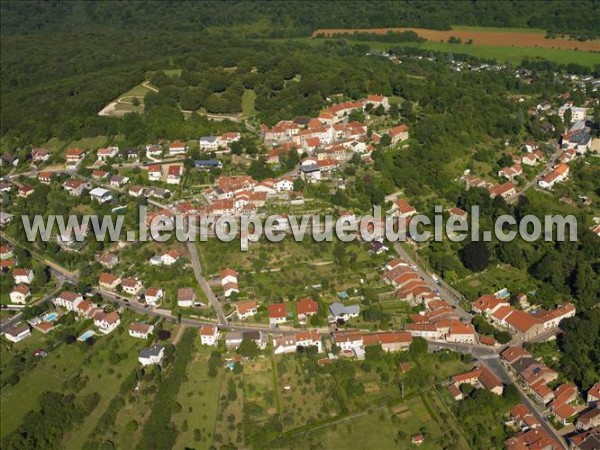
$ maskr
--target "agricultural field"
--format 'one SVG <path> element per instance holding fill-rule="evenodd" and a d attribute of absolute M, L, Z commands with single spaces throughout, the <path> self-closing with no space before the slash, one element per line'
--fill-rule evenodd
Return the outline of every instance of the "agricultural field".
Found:
<path fill-rule="evenodd" d="M 383 34 L 389 31 L 414 31 L 428 40 L 422 43 L 408 42 L 387 43 L 378 41 L 354 41 L 363 44 L 367 44 L 374 50 L 384 51 L 397 46 L 415 47 L 426 50 L 458 54 L 466 54 L 480 58 L 491 59 L 514 64 L 518 64 L 525 60 L 547 60 L 562 64 L 574 63 L 589 67 L 593 67 L 600 63 L 600 40 L 579 41 L 561 37 L 554 39 L 546 39 L 544 30 L 500 28 L 470 27 L 453 27 L 453 30 L 445 31 L 411 28 L 344 30 L 316 30 L 313 34 L 313 38 L 319 34 L 324 34 L 332 37 L 333 34 L 358 32 Z M 451 36 L 461 39 L 461 43 L 447 43 Z M 303 39 L 312 43 L 319 42 L 321 39 Z M 472 40 L 472 44 L 466 44 L 468 40 Z"/>
<path fill-rule="evenodd" d="M 426 442 L 419 448 L 430 449 L 437 449 L 450 443 L 454 449 L 469 449 L 468 445 L 461 435 L 452 431 L 458 429 L 454 419 L 448 413 L 440 414 L 438 408 L 442 407 L 435 391 L 430 394 L 424 395 L 414 395 L 392 406 L 383 406 L 352 415 L 328 425 L 324 428 L 308 434 L 308 442 L 322 441 L 324 448 L 336 449 L 351 448 L 408 449 L 415 447 L 411 442 L 411 437 L 416 434 L 425 434 Z"/>
<path fill-rule="evenodd" d="M 421 28 L 402 27 L 398 28 L 350 29 L 319 29 L 314 31 L 312 36 L 324 35 L 329 36 L 343 34 L 363 33 L 376 34 L 386 34 L 390 32 L 401 32 L 412 31 L 429 41 L 438 42 L 447 42 L 451 37 L 455 37 L 464 42 L 472 40 L 473 45 L 486 46 L 535 47 L 590 51 L 599 51 L 600 45 L 600 40 L 579 41 L 563 37 L 547 39 L 545 30 L 532 29 L 495 28 L 459 26 L 448 30 L 436 30 Z"/>

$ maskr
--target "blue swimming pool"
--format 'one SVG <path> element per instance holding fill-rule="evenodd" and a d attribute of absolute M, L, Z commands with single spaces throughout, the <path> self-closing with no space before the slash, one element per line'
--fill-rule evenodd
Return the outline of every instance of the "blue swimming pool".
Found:
<path fill-rule="evenodd" d="M 95 335 L 95 332 L 92 330 L 87 330 L 78 337 L 77 340 L 82 342 L 86 341 L 89 337 L 91 337 Z"/>
<path fill-rule="evenodd" d="M 51 322 L 57 319 L 58 318 L 58 314 L 55 312 L 52 312 L 48 313 L 43 316 L 42 315 L 42 320 L 46 321 L 47 322 Z"/>

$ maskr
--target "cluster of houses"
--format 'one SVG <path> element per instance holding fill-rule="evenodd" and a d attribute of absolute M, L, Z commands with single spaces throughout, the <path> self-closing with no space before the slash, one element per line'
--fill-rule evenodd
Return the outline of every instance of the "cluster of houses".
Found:
<path fill-rule="evenodd" d="M 334 302 L 328 306 L 328 322 L 331 324 L 337 324 L 344 323 L 359 316 L 360 312 L 360 305 L 345 305 L 339 302 Z M 319 303 L 310 297 L 306 297 L 296 301 L 296 319 L 301 324 L 305 324 L 312 316 L 316 316 L 319 312 Z M 274 327 L 292 320 L 292 313 L 288 311 L 288 306 L 284 303 L 277 303 L 275 304 L 267 305 L 267 313 L 270 326 Z M 235 304 L 236 314 L 239 320 L 243 320 L 252 317 L 258 313 L 258 304 L 254 301 L 244 301 Z"/>
<path fill-rule="evenodd" d="M 106 313 L 103 309 L 94 304 L 89 300 L 84 300 L 82 295 L 69 291 L 64 291 L 53 300 L 53 304 L 64 309 L 69 312 L 73 311 L 78 316 L 85 319 L 93 319 L 95 325 L 101 333 L 108 334 L 114 330 L 120 323 L 120 317 L 117 311 L 114 311 Z"/>
<path fill-rule="evenodd" d="M 169 184 L 174 185 L 178 185 L 181 181 L 184 171 L 184 166 L 181 164 L 166 164 L 162 165 L 158 164 L 153 164 L 147 167 L 149 181 L 163 181 Z"/>
<path fill-rule="evenodd" d="M 539 421 L 532 412 L 529 407 L 523 404 L 517 404 L 510 412 L 506 425 L 517 429 L 517 433 L 513 436 L 505 441 L 505 448 L 508 450 L 518 450 L 539 449 L 558 450 L 564 447 L 559 443 L 544 430 Z"/>
<path fill-rule="evenodd" d="M 476 313 L 482 314 L 490 323 L 498 325 L 509 330 L 514 335 L 523 340 L 528 340 L 542 333 L 557 330 L 559 323 L 564 319 L 572 317 L 576 314 L 576 309 L 574 305 L 570 303 L 565 303 L 552 310 L 542 310 L 531 313 L 513 307 L 506 298 L 502 298 L 496 295 L 484 295 L 472 303 L 472 310 Z"/>
<path fill-rule="evenodd" d="M 392 331 L 369 333 L 356 329 L 354 330 L 341 330 L 333 333 L 333 338 L 341 356 L 352 357 L 363 359 L 365 355 L 365 347 L 376 345 L 381 346 L 382 350 L 388 352 L 393 352 L 407 350 L 412 342 L 412 336 L 410 333 L 401 331 Z"/>
<path fill-rule="evenodd" d="M 389 101 L 387 97 L 379 95 L 370 95 L 364 99 L 336 104 L 322 111 L 317 118 L 300 117 L 293 120 L 283 120 L 270 128 L 265 125 L 261 125 L 260 134 L 266 144 L 273 146 L 267 155 L 266 162 L 270 164 L 280 164 L 282 156 L 294 151 L 308 156 L 301 161 L 300 172 L 302 177 L 309 182 L 318 182 L 322 176 L 337 169 L 339 164 L 346 162 L 355 154 L 369 158 L 370 153 L 376 148 L 372 145 L 379 143 L 383 135 L 388 134 L 392 146 L 409 138 L 409 128 L 405 125 L 399 125 L 380 133 L 374 133 L 369 138 L 367 126 L 359 121 L 348 119 L 351 113 L 358 110 L 363 111 L 372 107 L 377 108 L 381 107 L 384 111 L 389 109 Z"/>
<path fill-rule="evenodd" d="M 123 292 L 131 296 L 134 296 L 140 293 L 144 288 L 142 281 L 136 278 L 128 277 L 122 278 L 119 276 L 106 272 L 100 274 L 98 285 L 102 289 L 110 291 L 115 291 L 119 286 L 122 288 Z"/>
<path fill-rule="evenodd" d="M 404 330 L 413 336 L 422 337 L 426 339 L 468 344 L 476 344 L 479 338 L 472 325 L 461 322 L 455 308 L 436 294 L 427 284 L 414 268 L 398 257 L 385 265 L 383 278 L 385 282 L 393 286 L 396 290 L 396 297 L 401 300 L 424 305 L 425 309 L 419 313 L 410 314 L 411 323 L 405 324 Z"/>
<path fill-rule="evenodd" d="M 553 417 L 559 422 L 564 425 L 583 408 L 575 405 L 579 395 L 576 386 L 572 383 L 564 383 L 553 389 L 549 385 L 557 380 L 559 376 L 557 372 L 547 366 L 542 362 L 538 361 L 526 350 L 518 346 L 510 346 L 501 353 L 502 360 L 524 385 L 533 398 L 540 404 L 547 405 Z"/>
<path fill-rule="evenodd" d="M 294 178 L 287 176 L 276 179 L 267 179 L 260 182 L 255 181 L 252 176 L 220 176 L 214 185 L 207 191 L 205 195 L 210 204 L 206 211 L 208 215 L 219 216 L 249 215 L 256 212 L 258 208 L 264 207 L 269 199 L 281 199 L 302 198 L 302 194 L 294 191 Z"/>

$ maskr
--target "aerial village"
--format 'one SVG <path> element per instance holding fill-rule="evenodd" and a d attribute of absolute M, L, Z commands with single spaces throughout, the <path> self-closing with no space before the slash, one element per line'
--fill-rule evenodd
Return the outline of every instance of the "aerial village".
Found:
<path fill-rule="evenodd" d="M 278 355 L 309 351 L 317 353 L 319 366 L 326 366 L 339 359 L 362 360 L 373 345 L 388 353 L 407 352 L 416 341 L 425 341 L 433 351 L 454 351 L 473 355 L 472 369 L 451 375 L 444 383 L 448 396 L 459 403 L 472 389 L 484 389 L 501 396 L 507 385 L 515 384 L 524 399 L 504 418 L 515 434 L 504 444 L 509 450 L 559 448 L 564 439 L 573 448 L 594 448 L 582 446 L 600 425 L 600 380 L 585 393 L 527 350 L 528 344 L 556 339 L 561 321 L 576 315 L 576 307 L 566 300 L 551 310 L 538 307 L 534 296 L 505 289 L 485 294 L 468 303 L 455 289 L 389 242 L 360 243 L 365 254 L 379 262 L 372 274 L 393 303 L 404 305 L 408 313 L 396 329 L 379 329 L 362 320 L 365 309 L 360 297 L 343 292 L 335 298 L 307 295 L 288 301 L 268 303 L 252 293 L 252 280 L 246 273 L 224 265 L 208 279 L 199 268 L 198 254 L 187 246 L 174 243 L 157 246 L 134 264 L 127 260 L 128 243 L 119 243 L 96 254 L 94 263 L 101 269 L 92 275 L 93 284 L 82 291 L 75 272 L 53 263 L 42 269 L 30 256 L 26 265 L 17 255 L 20 243 L 3 232 L 0 253 L 2 271 L 12 279 L 8 305 L 16 311 L 36 304 L 35 313 L 20 321 L 16 314 L 2 329 L 4 338 L 15 345 L 37 334 L 52 334 L 68 317 L 86 327 L 70 340 L 88 344 L 126 326 L 129 338 L 146 342 L 137 357 L 141 367 L 161 366 L 167 356 L 167 343 L 158 337 L 164 321 L 173 321 L 197 328 L 200 345 L 224 349 L 227 364 L 247 364 L 251 358 L 239 354 L 240 347 L 252 342 L 259 351 Z M 263 148 L 263 163 L 279 169 L 290 157 L 296 164 L 280 176 L 259 181 L 246 174 L 220 174 L 232 158 L 242 158 L 232 152 L 247 132 L 230 131 L 217 136 L 202 136 L 194 143 L 176 141 L 150 143 L 142 149 L 122 149 L 116 146 L 88 150 L 67 148 L 63 165 L 49 165 L 50 150 L 37 148 L 31 151 L 31 171 L 3 179 L 1 189 L 16 204 L 24 202 L 41 186 L 63 190 L 69 195 L 115 214 L 126 197 L 151 207 L 148 220 L 158 215 L 169 221 L 174 215 L 211 217 L 264 215 L 274 211 L 308 211 L 312 202 L 305 199 L 304 186 L 323 184 L 343 189 L 348 179 L 340 175 L 351 160 L 371 165 L 377 148 L 410 145 L 409 126 L 389 119 L 390 102 L 386 96 L 373 94 L 361 100 L 333 103 L 316 117 L 298 117 L 254 130 Z M 500 197 L 511 203 L 529 188 L 552 192 L 558 184 L 569 181 L 571 163 L 599 149 L 586 124 L 586 109 L 566 102 L 556 110 L 561 119 L 569 108 L 573 122 L 558 143 L 522 142 L 519 152 L 510 156 L 511 164 L 499 170 L 496 178 L 476 176 L 468 169 L 457 182 L 472 188 L 486 188 L 491 198 Z M 54 236 L 58 251 L 75 255 L 85 247 L 91 229 L 79 227 Z M 404 196 L 393 197 L 389 213 L 409 220 L 417 211 Z M 199 174 L 211 181 L 188 196 L 182 186 Z M 49 290 L 35 281 L 50 274 L 70 288 Z M 465 219 L 468 213 L 455 205 L 446 210 L 450 216 Z M 13 218 L 3 201 L 2 228 L 10 226 Z M 547 103 L 539 103 L 530 114 L 548 114 Z M 191 146 L 207 159 L 189 159 Z M 288 229 L 287 213 L 282 213 L 281 229 Z M 413 435 L 415 446 L 425 441 L 424 435 Z M 358 220 L 354 212 L 344 210 L 337 213 Z M 132 320 L 130 313 L 146 317 L 145 321 Z M 17 165 L 3 154 L 3 165 Z M 592 229 L 600 236 L 600 218 Z M 38 349 L 44 355 L 52 350 Z"/>

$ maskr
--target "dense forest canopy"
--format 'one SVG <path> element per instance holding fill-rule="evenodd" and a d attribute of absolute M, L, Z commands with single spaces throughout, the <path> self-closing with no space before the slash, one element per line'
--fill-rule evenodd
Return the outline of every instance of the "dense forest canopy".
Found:
<path fill-rule="evenodd" d="M 318 28 L 361 28 L 411 26 L 438 29 L 449 29 L 451 25 L 542 28 L 550 31 L 589 35 L 597 35 L 600 21 L 600 6 L 594 0 L 562 0 L 460 1 L 442 2 L 429 0 L 359 1 L 232 1 L 225 2 L 211 1 L 188 2 L 110 1 L 31 1 L 25 2 L 3 1 L 0 8 L 2 34 L 13 34 L 57 32 L 75 33 L 108 30 L 165 31 L 178 32 L 199 31 L 210 26 L 232 26 L 267 21 L 269 33 L 285 35 L 307 35 Z"/>

